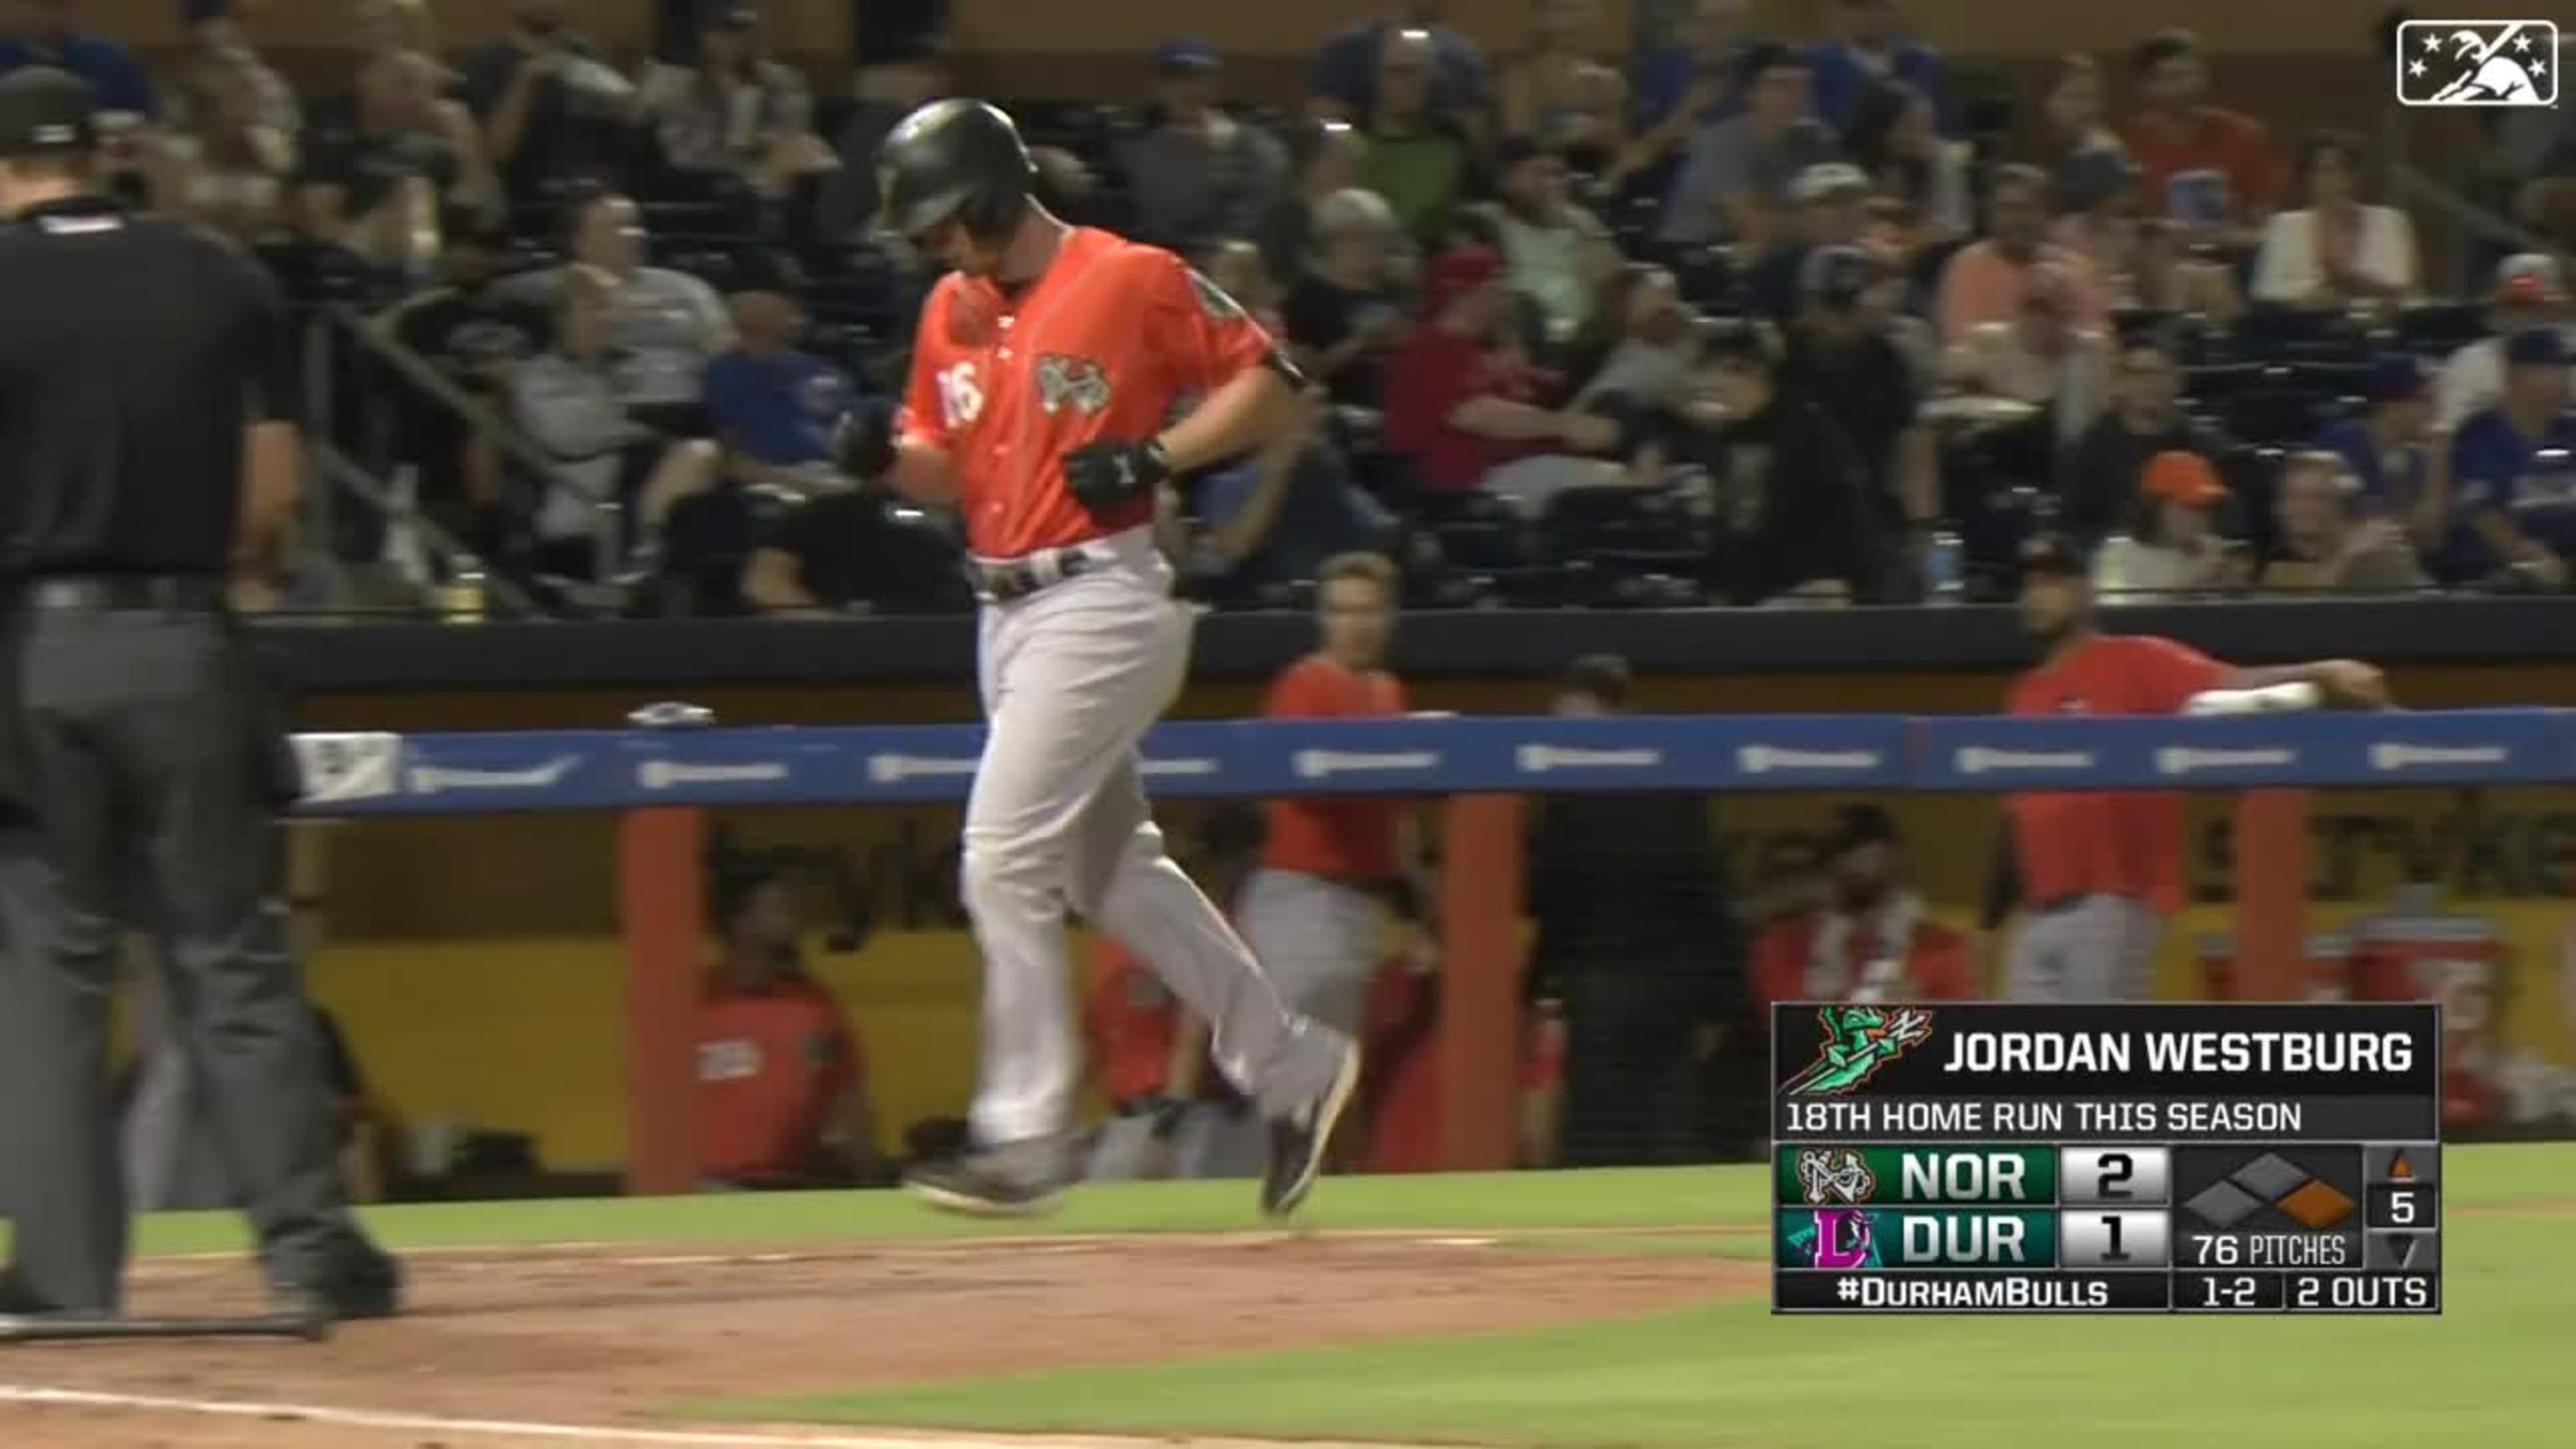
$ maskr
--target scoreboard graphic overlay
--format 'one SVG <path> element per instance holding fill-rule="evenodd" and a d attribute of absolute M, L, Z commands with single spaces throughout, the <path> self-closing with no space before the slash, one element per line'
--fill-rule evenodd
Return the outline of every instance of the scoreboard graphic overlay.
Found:
<path fill-rule="evenodd" d="M 1919 1005 L 1794 1003 L 1774 1007 L 1774 1311 L 1780 1313 L 2440 1313 L 2440 1008 L 2427 1004 Z"/>

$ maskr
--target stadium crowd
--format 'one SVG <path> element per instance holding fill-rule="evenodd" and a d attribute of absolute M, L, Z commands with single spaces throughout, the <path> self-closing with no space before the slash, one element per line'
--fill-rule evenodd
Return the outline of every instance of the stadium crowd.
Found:
<path fill-rule="evenodd" d="M 2486 112 L 2483 196 L 2526 240 L 2473 259 L 2484 290 L 2439 296 L 2407 210 L 2371 193 L 2381 170 L 2356 134 L 2278 135 L 2261 117 L 2212 104 L 2212 56 L 2189 32 L 2145 34 L 2123 55 L 2063 57 L 2035 117 L 1974 95 L 1893 0 L 1831 0 L 1822 36 L 1754 34 L 1741 0 L 1696 0 L 1631 53 L 1594 53 L 1581 0 L 1537 0 L 1530 36 L 1461 36 L 1419 4 L 1325 39 L 1301 110 L 1246 104 L 1212 45 L 1180 35 L 1137 58 L 1141 109 L 1010 98 L 1058 210 L 1181 250 L 1288 342 L 1311 380 L 1309 426 L 1271 450 L 1184 480 L 1166 528 L 1193 591 L 1214 605 L 1284 603 L 1336 552 L 1375 548 L 1402 562 L 1407 603 L 1857 605 L 2004 596 L 2022 536 L 2045 525 L 2083 540 L 2108 590 L 2563 590 L 2576 554 L 2576 412 L 2570 412 L 2576 136 L 2564 109 Z M 77 0 L 19 0 L 0 8 L 0 68 L 47 62 L 81 73 L 120 115 L 121 185 L 254 246 L 336 341 L 316 367 L 342 507 L 244 594 L 272 606 L 473 605 L 501 579 L 542 610 L 707 614 L 963 608 L 949 527 L 836 472 L 829 439 L 843 413 L 899 394 L 924 267 L 873 224 L 873 148 L 906 109 L 953 87 L 939 5 L 872 29 L 851 97 L 768 57 L 751 0 L 704 3 L 640 66 L 623 66 L 566 25 L 562 0 L 514 0 L 505 34 L 438 36 L 423 0 L 352 0 L 345 92 L 295 95 L 225 0 L 188 0 L 191 50 L 158 76 L 81 23 Z"/>

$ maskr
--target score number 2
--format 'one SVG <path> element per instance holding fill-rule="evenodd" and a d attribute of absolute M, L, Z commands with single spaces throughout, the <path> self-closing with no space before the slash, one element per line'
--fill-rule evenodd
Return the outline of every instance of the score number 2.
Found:
<path fill-rule="evenodd" d="M 2129 1200 L 2135 1195 L 2127 1188 L 2135 1173 L 2134 1160 L 2128 1153 L 2102 1153 L 2097 1160 L 2096 1198 L 2101 1201 L 2116 1202 Z M 2104 1263 L 2121 1263 L 2131 1261 L 2132 1256 L 2124 1247 L 2124 1218 L 2112 1213 L 2101 1218 L 2107 1238 L 2107 1247 L 2100 1257 Z"/>

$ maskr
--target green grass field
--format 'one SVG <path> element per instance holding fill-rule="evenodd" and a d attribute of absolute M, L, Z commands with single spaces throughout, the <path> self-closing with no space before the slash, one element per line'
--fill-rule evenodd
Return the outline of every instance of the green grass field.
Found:
<path fill-rule="evenodd" d="M 1979 1449 L 2035 1434 L 2075 1436 L 2090 1449 L 2165 1449 L 2206 1442 L 2284 1449 L 2544 1449 L 2576 1437 L 2549 1404 L 2564 1388 L 2576 1278 L 2564 1236 L 2576 1223 L 2576 1147 L 2455 1148 L 2444 1154 L 2446 1316 L 2409 1319 L 1775 1319 L 1759 1299 L 1525 1333 L 1377 1342 L 1352 1348 L 1219 1357 L 793 1400 L 671 1406 L 675 1414 L 894 1426 L 1399 1440 L 1560 1449 Z M 1457 1229 L 1501 1235 L 1562 1226 L 1614 1231 L 1608 1237 L 1524 1245 L 1531 1250 L 1765 1252 L 1762 1239 L 1616 1237 L 1615 1229 L 1760 1224 L 1766 1203 L 1759 1169 L 1333 1180 L 1312 1207 L 1315 1228 Z M 977 1231 L 883 1194 L 391 1208 L 372 1216 L 389 1241 L 407 1248 L 576 1241 L 718 1242 L 953 1237 Z M 1247 1225 L 1241 1183 L 1088 1189 L 1046 1232 L 1222 1231 Z M 239 1230 L 226 1218 L 170 1217 L 146 1225 L 147 1252 L 237 1248 Z"/>

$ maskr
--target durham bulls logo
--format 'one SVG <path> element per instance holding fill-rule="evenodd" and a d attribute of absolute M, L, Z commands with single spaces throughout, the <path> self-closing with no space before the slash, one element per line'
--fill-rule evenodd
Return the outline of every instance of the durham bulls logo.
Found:
<path fill-rule="evenodd" d="M 1875 1230 L 1876 1212 L 1849 1208 L 1823 1208 L 1806 1215 L 1809 1220 L 1788 1232 L 1784 1246 L 1807 1267 L 1820 1270 L 1876 1269 L 1884 1267 Z"/>

